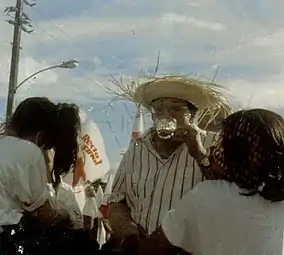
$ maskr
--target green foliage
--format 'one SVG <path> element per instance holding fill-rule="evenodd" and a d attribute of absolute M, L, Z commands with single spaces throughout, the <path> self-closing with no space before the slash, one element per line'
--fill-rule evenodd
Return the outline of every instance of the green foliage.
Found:
<path fill-rule="evenodd" d="M 102 182 L 102 181 L 103 180 L 100 179 L 96 180 L 96 181 L 92 183 L 92 185 L 94 188 L 95 192 L 97 192 L 99 186 L 101 186 L 103 191 L 105 191 L 105 190 L 107 183 L 106 182 Z"/>

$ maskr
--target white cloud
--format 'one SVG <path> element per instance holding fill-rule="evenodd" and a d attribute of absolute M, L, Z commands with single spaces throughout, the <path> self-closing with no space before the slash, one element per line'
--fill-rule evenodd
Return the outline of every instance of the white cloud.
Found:
<path fill-rule="evenodd" d="M 239 99 L 241 108 L 254 107 L 283 107 L 284 103 L 283 98 L 284 100 L 284 89 L 283 85 L 284 75 L 283 74 L 276 76 L 272 76 L 264 78 L 263 77 L 259 78 L 251 79 L 225 79 L 221 81 L 224 84 L 230 88 L 231 93 L 235 98 Z"/>
<path fill-rule="evenodd" d="M 216 81 L 229 88 L 232 95 L 239 99 L 242 107 L 263 107 L 275 108 L 284 106 L 283 70 L 284 62 L 283 49 L 284 45 L 283 18 L 283 1 L 261 1 L 263 5 L 257 0 L 165 0 L 161 1 L 145 0 L 121 0 L 105 1 L 97 5 L 99 1 L 87 0 L 76 1 L 58 0 L 55 8 L 44 8 L 54 5 L 53 1 L 39 1 L 34 10 L 26 8 L 32 19 L 36 30 L 32 35 L 23 34 L 19 82 L 36 71 L 69 59 L 78 59 L 81 65 L 73 70 L 56 69 L 43 73 L 25 84 L 16 96 L 18 101 L 27 96 L 45 96 L 56 99 L 63 99 L 93 106 L 93 102 L 100 100 L 100 104 L 106 104 L 110 95 L 105 92 L 104 87 L 114 86 L 109 82 L 110 74 L 127 77 L 146 73 L 153 73 L 156 64 L 158 49 L 160 53 L 159 73 L 172 72 L 192 73 L 212 78 L 217 65 L 220 67 Z M 0 44 L 0 97 L 6 97 L 11 53 L 12 26 L 3 21 L 8 18 L 3 15 L 4 6 L 15 3 L 9 0 L 0 0 L 0 29 L 1 33 Z M 111 161 L 114 168 L 121 157 L 116 149 L 118 144 L 110 144 Z M 102 113 L 99 120 L 115 118 Z M 121 134 L 119 124 L 115 127 L 119 138 Z M 121 147 L 128 146 L 125 138 Z M 116 114 L 127 114 L 121 110 Z M 133 125 L 129 125 L 130 131 Z M 112 141 L 110 137 L 104 137 Z"/>
<path fill-rule="evenodd" d="M 200 5 L 201 4 L 197 1 L 188 1 L 187 5 L 193 7 L 199 7 Z"/>
<path fill-rule="evenodd" d="M 29 57 L 27 57 L 21 60 L 21 69 L 19 77 L 19 81 L 23 80 L 32 74 L 38 71 L 48 67 L 50 66 L 49 64 L 35 60 L 36 59 Z M 22 89 L 25 89 L 31 85 L 35 83 L 46 84 L 50 84 L 54 83 L 58 80 L 58 76 L 57 75 L 53 70 L 48 70 L 50 71 L 43 72 L 35 76 L 27 81 L 27 83 L 23 84 Z"/>
<path fill-rule="evenodd" d="M 23 79 L 31 73 L 47 66 L 53 65 L 67 59 L 78 58 L 83 63 L 77 70 L 54 70 L 40 75 L 26 84 L 19 93 L 19 97 L 30 95 L 45 95 L 58 98 L 76 98 L 83 101 L 106 96 L 103 87 L 108 83 L 109 73 L 125 75 L 132 75 L 139 74 L 139 70 L 146 69 L 151 72 L 156 63 L 157 50 L 161 50 L 161 71 L 165 70 L 169 71 L 173 67 L 188 67 L 188 73 L 194 72 L 190 68 L 200 65 L 197 73 L 207 76 L 213 76 L 214 71 L 211 67 L 217 64 L 221 67 L 217 81 L 229 86 L 234 94 L 244 103 L 249 100 L 249 96 L 254 90 L 251 104 L 259 105 L 282 104 L 282 84 L 284 58 L 283 54 L 284 34 L 281 29 L 284 19 L 274 14 L 271 10 L 277 11 L 282 3 L 276 0 L 274 6 L 271 2 L 265 13 L 257 1 L 253 0 L 249 3 L 245 0 L 234 1 L 216 0 L 180 0 L 176 1 L 166 0 L 161 5 L 159 1 L 135 0 L 117 0 L 98 8 L 88 9 L 89 1 L 83 0 L 81 6 L 87 5 L 85 9 L 69 17 L 52 18 L 34 21 L 36 32 L 31 35 L 23 35 L 20 71 L 19 80 Z M 0 30 L 4 36 L 0 41 L 0 52 L 1 56 L 0 65 L 0 95 L 5 96 L 9 70 L 10 44 L 12 26 L 0 21 Z M 100 52 L 109 47 L 116 38 L 121 38 L 121 42 L 114 43 L 111 52 Z M 42 53 L 46 49 L 55 49 L 53 54 Z M 32 15 L 40 19 L 37 13 L 32 10 L 26 10 Z M 107 45 L 101 43 L 98 49 L 96 42 L 103 39 Z M 1 1 L 0 8 L 4 9 L 5 1 Z M 0 19 L 5 20 L 4 16 L 0 13 Z M 74 8 L 70 2 L 70 10 Z M 110 60 L 111 54 L 116 56 Z M 245 70 L 253 69 L 252 73 Z M 244 67 L 238 72 L 239 67 Z M 131 64 L 128 58 L 132 58 Z M 47 17 L 52 17 L 47 13 Z"/>
<path fill-rule="evenodd" d="M 223 24 L 199 20 L 195 19 L 196 18 L 189 17 L 182 15 L 178 15 L 174 13 L 166 13 L 160 18 L 162 19 L 162 23 L 164 23 L 167 25 L 172 23 L 176 23 L 179 24 L 179 23 L 183 24 L 187 24 L 192 26 L 203 29 L 202 28 L 213 30 L 224 30 L 225 28 L 225 26 Z"/>

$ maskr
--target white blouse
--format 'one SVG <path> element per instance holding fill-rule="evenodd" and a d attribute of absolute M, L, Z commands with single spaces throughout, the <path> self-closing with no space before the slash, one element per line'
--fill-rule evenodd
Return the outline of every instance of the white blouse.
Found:
<path fill-rule="evenodd" d="M 257 194 L 253 196 L 244 196 L 239 194 L 243 192 L 236 184 L 219 180 L 221 181 L 206 181 L 199 184 L 182 199 L 177 207 L 169 212 L 164 219 L 162 225 L 163 231 L 170 242 L 174 245 L 182 248 L 186 251 L 198 255 L 282 255 L 284 251 L 283 245 L 284 221 L 284 201 L 272 203 Z"/>
<path fill-rule="evenodd" d="M 4 136 L 0 138 L 0 226 L 19 223 L 19 222 L 22 217 L 22 210 L 33 211 L 42 206 L 50 196 L 47 185 L 47 178 L 45 160 L 41 150 L 34 143 L 14 137 Z"/>
<path fill-rule="evenodd" d="M 70 216 L 70 220 L 71 220 L 73 224 L 73 228 L 78 229 L 79 229 L 83 228 L 84 224 L 82 211 L 81 211 L 75 192 L 72 187 L 68 184 L 62 181 L 59 185 L 56 193 L 51 184 L 49 184 L 50 192 L 51 192 L 51 196 L 56 198 L 55 203 L 56 201 L 56 208 L 64 209 L 64 210 L 68 212 Z"/>
<path fill-rule="evenodd" d="M 63 209 L 68 212 L 75 228 L 83 228 L 83 217 L 74 193 L 71 186 L 62 182 L 59 186 L 56 193 L 51 184 L 48 184 L 47 176 L 46 163 L 42 151 L 34 144 L 28 141 L 13 137 L 4 136 L 0 138 L 0 227 L 4 225 L 18 224 L 23 215 L 22 214 L 23 210 L 33 211 L 42 206 L 48 200 L 54 209 Z"/>

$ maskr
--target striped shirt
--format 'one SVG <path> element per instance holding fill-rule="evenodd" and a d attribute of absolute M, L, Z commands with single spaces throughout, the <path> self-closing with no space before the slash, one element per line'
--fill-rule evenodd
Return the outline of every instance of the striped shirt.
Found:
<path fill-rule="evenodd" d="M 169 158 L 165 159 L 161 158 L 154 148 L 151 142 L 151 129 L 140 138 L 132 141 L 119 166 L 114 182 L 111 202 L 117 202 L 125 200 L 130 210 L 132 219 L 139 224 L 150 234 L 160 225 L 162 219 L 169 210 L 174 208 L 184 195 L 198 183 L 202 181 L 203 177 L 196 161 L 190 156 L 186 145 L 182 144 Z M 203 143 L 205 148 L 211 146 L 213 137 L 212 132 L 203 137 Z"/>

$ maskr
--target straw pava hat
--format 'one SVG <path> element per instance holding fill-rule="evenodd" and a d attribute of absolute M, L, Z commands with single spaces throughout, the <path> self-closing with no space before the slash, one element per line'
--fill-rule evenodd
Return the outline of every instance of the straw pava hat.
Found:
<path fill-rule="evenodd" d="M 181 75 L 169 75 L 161 77 L 150 77 L 124 84 L 122 80 L 113 80 L 118 90 L 116 91 L 112 91 L 116 96 L 116 98 L 122 98 L 127 99 L 133 102 L 137 105 L 141 105 L 150 111 L 152 102 L 156 99 L 161 98 L 177 98 L 189 102 L 198 108 L 199 113 L 198 122 L 198 126 L 202 129 L 210 131 L 216 131 L 221 121 L 233 112 L 226 97 L 224 88 L 217 84 L 199 79 Z"/>

